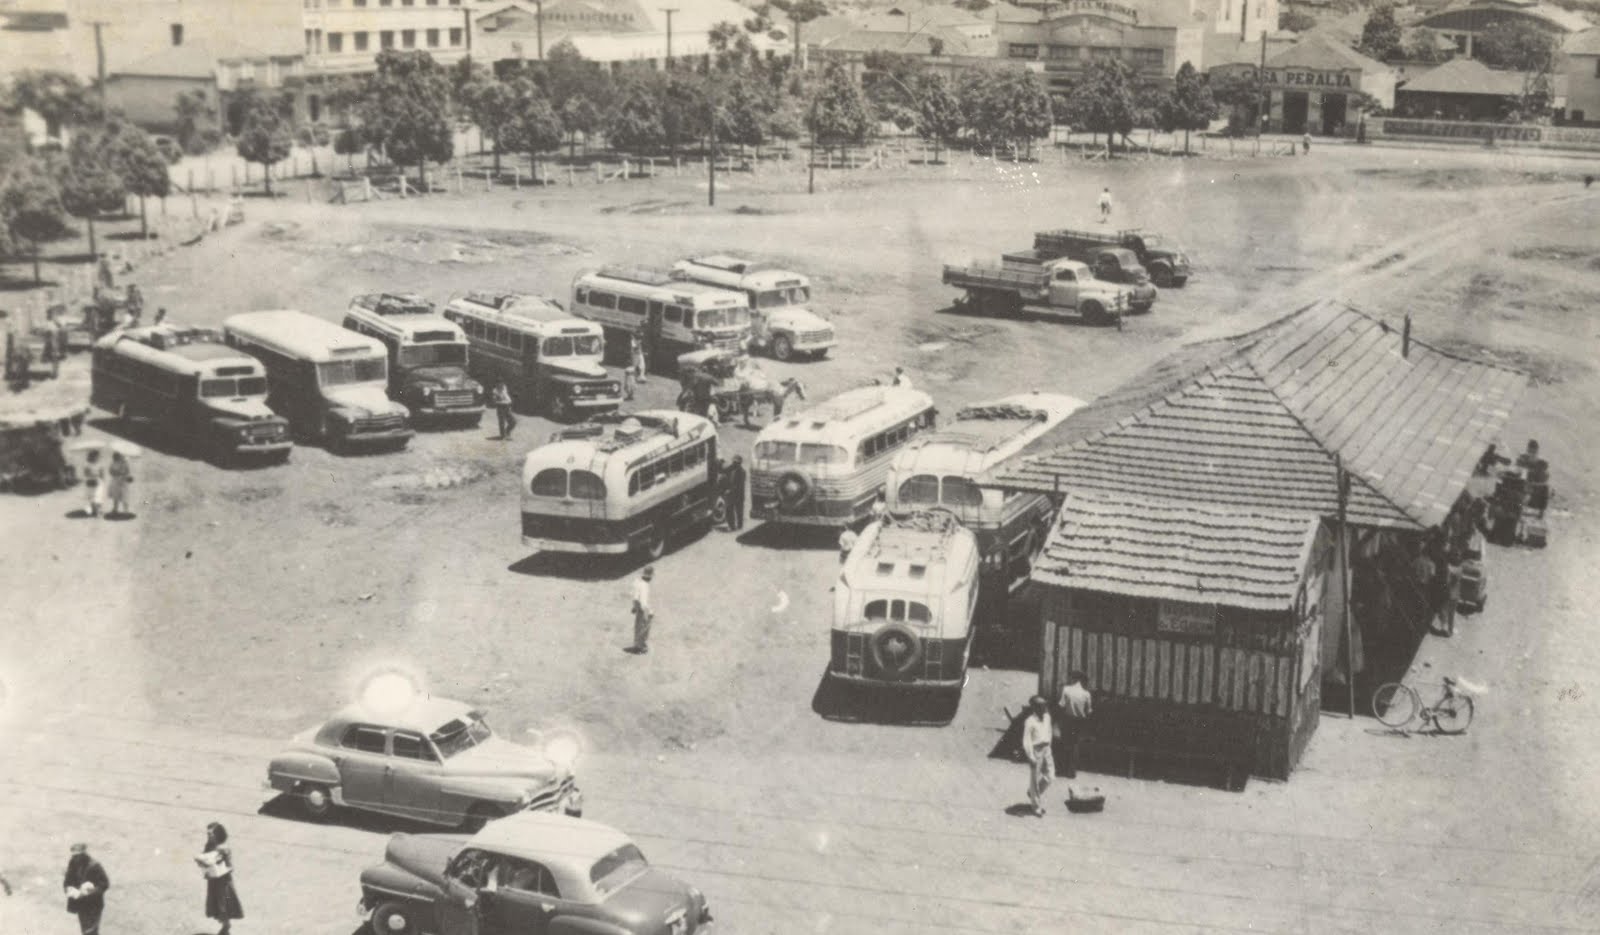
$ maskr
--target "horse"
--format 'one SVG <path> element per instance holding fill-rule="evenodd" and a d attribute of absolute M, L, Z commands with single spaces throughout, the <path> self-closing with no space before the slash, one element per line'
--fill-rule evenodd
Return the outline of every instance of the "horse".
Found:
<path fill-rule="evenodd" d="M 749 390 L 741 395 L 744 422 L 749 427 L 757 406 L 764 403 L 770 407 L 772 412 L 771 421 L 781 418 L 785 403 L 789 396 L 796 396 L 803 401 L 807 398 L 804 384 L 796 378 L 784 378 L 775 386 L 769 385 Z"/>

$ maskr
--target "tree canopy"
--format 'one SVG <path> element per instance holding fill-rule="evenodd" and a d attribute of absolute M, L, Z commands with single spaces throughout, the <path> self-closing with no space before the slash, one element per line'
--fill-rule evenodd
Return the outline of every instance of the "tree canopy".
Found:
<path fill-rule="evenodd" d="M 97 256 L 94 219 L 101 214 L 122 207 L 127 190 L 116 164 L 105 131 L 86 130 L 74 134 L 68 146 L 65 159 L 60 162 L 57 177 L 63 207 L 70 215 L 84 219 L 86 223 L 90 256 Z"/>
<path fill-rule="evenodd" d="M 935 149 L 935 159 L 939 158 L 940 151 L 954 143 L 960 135 L 964 127 L 961 103 L 949 80 L 941 74 L 931 73 L 919 77 L 916 87 L 917 93 L 916 129 L 920 137 L 933 145 Z"/>
<path fill-rule="evenodd" d="M 40 157 L 25 157 L 15 162 L 0 180 L 0 249 L 12 254 L 25 242 L 29 247 L 35 282 L 41 282 L 38 252 L 41 242 L 59 239 L 70 233 L 58 183 L 49 164 Z"/>
<path fill-rule="evenodd" d="M 1105 135 L 1108 155 L 1111 151 L 1113 134 L 1127 134 L 1134 127 L 1135 103 L 1130 71 L 1127 66 L 1118 60 L 1093 62 L 1083 80 L 1072 88 L 1067 100 L 1067 109 L 1071 124 Z"/>
<path fill-rule="evenodd" d="M 1189 147 L 1189 131 L 1203 130 L 1218 116 L 1220 109 L 1209 86 L 1190 62 L 1184 61 L 1176 74 L 1173 86 L 1157 110 L 1157 125 L 1164 131 L 1169 132 L 1179 129 L 1185 130 L 1185 153 Z"/>
<path fill-rule="evenodd" d="M 1362 53 L 1379 61 L 1389 61 L 1399 57 L 1402 51 L 1402 31 L 1397 21 L 1393 4 L 1386 3 L 1373 8 L 1363 26 L 1359 48 Z"/>
<path fill-rule="evenodd" d="M 455 154 L 451 119 L 451 82 L 449 72 L 425 52 L 386 50 L 377 55 L 375 72 L 364 79 L 359 113 L 364 136 L 369 144 L 382 147 L 390 160 L 400 165 L 419 167 L 426 188 L 426 161 L 445 162 Z"/>
<path fill-rule="evenodd" d="M 293 129 L 281 100 L 255 94 L 246 104 L 242 113 L 243 118 L 236 145 L 237 154 L 246 161 L 263 166 L 267 194 L 272 193 L 271 167 L 289 156 L 293 145 Z"/>
<path fill-rule="evenodd" d="M 863 94 L 855 81 L 839 63 L 829 63 L 811 95 L 805 124 L 819 143 L 825 146 L 843 146 L 865 142 L 872 132 L 872 121 Z"/>

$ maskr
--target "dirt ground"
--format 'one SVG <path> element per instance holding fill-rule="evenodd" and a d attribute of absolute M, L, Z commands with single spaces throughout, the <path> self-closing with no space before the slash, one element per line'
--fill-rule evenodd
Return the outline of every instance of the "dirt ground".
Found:
<path fill-rule="evenodd" d="M 809 197 L 801 175 L 719 178 L 717 208 L 706 208 L 704 181 L 690 176 L 546 191 L 452 194 L 351 206 L 251 200 L 246 223 L 136 271 L 147 300 L 179 321 L 214 325 L 235 311 L 292 307 L 335 320 L 358 291 L 414 289 L 440 301 L 461 290 L 504 286 L 565 296 L 577 271 L 616 261 L 662 265 L 689 253 L 725 249 L 771 257 L 810 274 L 841 343 L 826 362 L 765 365 L 822 398 L 902 365 L 944 410 L 1033 387 L 1092 399 L 1187 340 L 1247 329 L 1323 296 L 1343 297 L 1396 323 L 1410 312 L 1417 338 L 1526 369 L 1534 379 L 1504 444 L 1539 438 L 1556 472 L 1550 548 L 1493 551 L 1489 607 L 1419 653 L 1421 675 L 1456 672 L 1484 688 L 1472 732 L 1460 738 L 1381 736 L 1370 720 L 1325 716 L 1297 775 L 1235 794 L 1194 785 L 1091 776 L 1112 800 L 1105 815 L 1014 818 L 1026 771 L 988 756 L 1011 709 L 1033 691 L 1027 637 L 992 641 L 948 727 L 868 706 L 843 721 L 815 713 L 837 560 L 829 536 L 790 538 L 756 526 L 681 544 L 657 565 L 658 619 L 650 657 L 628 656 L 630 566 L 531 558 L 519 543 L 519 460 L 552 426 L 526 417 L 509 444 L 480 429 L 420 434 L 404 453 L 349 458 L 302 446 L 285 467 L 225 471 L 98 411 L 89 429 L 141 443 L 133 521 L 75 520 L 79 493 L 0 498 L 0 791 L 0 933 L 70 932 L 55 882 L 71 840 L 89 839 L 113 877 L 106 932 L 208 932 L 191 856 L 209 819 L 224 820 L 235 839 L 246 932 L 347 934 L 356 928 L 356 876 L 401 824 L 360 818 L 319 826 L 286 817 L 263 788 L 266 762 L 284 739 L 343 704 L 365 672 L 391 662 L 421 671 L 431 692 L 487 705 L 496 728 L 515 737 L 560 724 L 582 732 L 588 816 L 628 830 L 652 858 L 705 890 L 727 933 L 1106 932 L 1593 931 L 1600 911 L 1599 686 L 1592 423 L 1600 400 L 1598 196 L 1582 188 L 1588 161 L 1501 153 L 1323 145 L 1307 158 L 1010 165 L 983 162 L 823 179 Z M 1115 226 L 1142 226 L 1178 237 L 1198 264 L 1192 282 L 1119 331 L 1046 320 L 998 320 L 953 313 L 938 264 L 1028 246 L 1035 228 L 1090 225 L 1101 185 L 1116 197 Z M 657 377 L 643 387 L 642 406 L 670 406 L 677 383 Z M 726 428 L 725 450 L 747 451 L 752 432 Z"/>

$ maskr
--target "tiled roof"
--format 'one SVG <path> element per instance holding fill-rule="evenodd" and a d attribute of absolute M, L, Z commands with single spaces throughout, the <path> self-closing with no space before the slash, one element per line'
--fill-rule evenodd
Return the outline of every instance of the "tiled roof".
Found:
<path fill-rule="evenodd" d="M 1337 511 L 1336 454 L 1352 476 L 1349 516 L 1356 524 L 1427 529 L 1442 521 L 1527 385 L 1525 374 L 1448 354 L 1412 339 L 1409 357 L 1401 357 L 1401 334 L 1375 318 L 1335 301 L 1321 301 L 1246 335 L 1187 346 L 1120 389 L 1078 411 L 1020 455 L 986 476 L 983 483 L 1000 487 L 1064 493 L 1089 490 L 1263 510 L 1332 515 Z"/>
<path fill-rule="evenodd" d="M 1221 605 L 1261 610 L 1283 610 L 1292 605 L 1321 520 L 1313 516 L 1216 507 L 1148 498 L 1074 494 L 1066 499 L 1056 524 L 1032 573 L 1033 580 L 1057 585 L 1137 597 Z"/>
<path fill-rule="evenodd" d="M 209 78 L 216 76 L 218 62 L 234 60 L 265 61 L 273 56 L 258 49 L 229 41 L 215 41 L 202 43 L 192 43 L 168 48 L 131 64 L 114 69 L 112 75 Z"/>
<path fill-rule="evenodd" d="M 1600 28 L 1591 28 L 1572 34 L 1563 45 L 1563 51 L 1569 55 L 1600 55 Z"/>
<path fill-rule="evenodd" d="M 1380 73 L 1388 70 L 1388 66 L 1359 52 L 1324 33 L 1309 31 L 1301 41 L 1277 54 L 1269 57 L 1266 63 L 1268 68 L 1301 68 L 1319 70 L 1357 69 L 1367 73 Z"/>
<path fill-rule="evenodd" d="M 1522 72 L 1492 69 L 1475 59 L 1458 57 L 1432 68 L 1401 86 L 1401 90 L 1412 93 L 1464 94 L 1474 95 L 1522 96 L 1524 79 Z"/>
<path fill-rule="evenodd" d="M 929 25 L 913 31 L 864 29 L 850 31 L 819 44 L 820 48 L 836 52 L 867 52 L 880 51 L 916 55 L 932 54 L 936 39 L 942 55 L 993 55 L 997 47 L 994 38 L 973 39 L 946 27 Z"/>

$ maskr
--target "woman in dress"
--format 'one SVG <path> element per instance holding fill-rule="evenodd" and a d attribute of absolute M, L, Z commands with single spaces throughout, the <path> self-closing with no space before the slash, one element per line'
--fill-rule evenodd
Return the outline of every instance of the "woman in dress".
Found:
<path fill-rule="evenodd" d="M 243 918 L 243 912 L 233 884 L 231 850 L 227 845 L 227 832 L 219 822 L 208 823 L 206 843 L 202 854 L 195 859 L 205 874 L 206 884 L 205 912 L 208 918 L 221 922 L 220 935 L 226 935 L 230 930 L 232 920 Z"/>
<path fill-rule="evenodd" d="M 98 517 L 105 491 L 102 485 L 105 470 L 100 461 L 100 450 L 90 448 L 85 455 L 85 465 L 82 472 L 82 476 L 87 502 L 87 512 L 90 517 Z"/>
<path fill-rule="evenodd" d="M 109 478 L 107 495 L 110 501 L 108 516 L 122 516 L 128 514 L 128 490 L 132 480 L 131 466 L 126 456 L 119 452 L 114 452 L 108 473 Z"/>

